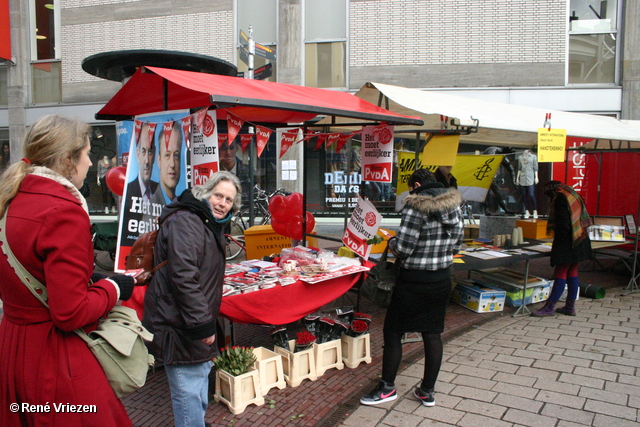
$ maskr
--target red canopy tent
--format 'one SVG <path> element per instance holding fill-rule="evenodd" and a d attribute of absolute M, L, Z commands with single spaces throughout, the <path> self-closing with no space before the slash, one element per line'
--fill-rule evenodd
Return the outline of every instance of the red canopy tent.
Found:
<path fill-rule="evenodd" d="M 219 109 L 226 109 L 246 121 L 261 123 L 301 123 L 312 119 L 318 115 L 355 118 L 391 124 L 423 125 L 423 120 L 418 117 L 411 117 L 389 111 L 356 97 L 349 93 L 294 85 L 195 72 L 154 67 L 141 67 L 96 115 L 96 119 L 126 120 L 141 114 L 183 109 L 194 109 L 210 106 Z"/>

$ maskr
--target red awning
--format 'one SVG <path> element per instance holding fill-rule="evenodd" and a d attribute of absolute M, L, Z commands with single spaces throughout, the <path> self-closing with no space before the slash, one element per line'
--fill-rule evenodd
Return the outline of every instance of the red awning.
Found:
<path fill-rule="evenodd" d="M 195 72 L 152 67 L 142 67 L 129 80 L 96 115 L 97 119 L 124 120 L 137 115 L 156 112 L 212 106 L 219 109 L 227 109 L 246 121 L 257 123 L 302 123 L 320 115 L 355 118 L 391 124 L 411 124 L 420 125 L 424 122 L 418 117 L 410 117 L 389 111 L 358 98 L 349 93 L 294 85 Z"/>

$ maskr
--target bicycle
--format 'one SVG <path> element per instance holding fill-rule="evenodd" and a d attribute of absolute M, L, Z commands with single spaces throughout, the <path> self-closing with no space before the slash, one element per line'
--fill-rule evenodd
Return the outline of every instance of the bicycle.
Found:
<path fill-rule="evenodd" d="M 228 227 L 225 233 L 226 247 L 226 259 L 230 260 L 238 257 L 243 250 L 246 251 L 245 244 L 244 232 L 246 229 L 244 222 L 238 211 L 231 219 L 228 224 Z"/>
<path fill-rule="evenodd" d="M 94 252 L 94 261 L 95 265 L 106 271 L 113 271 L 115 264 L 115 258 L 117 246 L 117 238 L 118 224 L 116 220 L 115 222 L 97 223 L 92 224 L 92 236 Z"/>

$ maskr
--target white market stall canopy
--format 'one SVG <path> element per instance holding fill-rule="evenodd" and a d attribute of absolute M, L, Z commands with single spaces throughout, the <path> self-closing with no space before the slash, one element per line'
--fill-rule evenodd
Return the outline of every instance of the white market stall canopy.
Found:
<path fill-rule="evenodd" d="M 362 99 L 399 114 L 421 117 L 424 121 L 423 127 L 396 126 L 395 131 L 430 132 L 440 129 L 441 115 L 459 121 L 461 125 L 473 125 L 473 120 L 478 120 L 478 131 L 461 135 L 460 143 L 531 148 L 536 147 L 538 129 L 544 127 L 546 114 L 551 113 L 551 128 L 556 129 L 566 129 L 567 136 L 591 138 L 598 140 L 598 145 L 604 148 L 604 143 L 625 147 L 630 144 L 640 145 L 640 121 L 625 121 L 610 117 L 545 109 L 481 100 L 459 96 L 377 83 L 366 83 L 355 95 Z M 330 119 L 323 119 L 318 125 L 332 125 Z M 335 124 L 344 123 L 348 120 L 340 119 Z"/>

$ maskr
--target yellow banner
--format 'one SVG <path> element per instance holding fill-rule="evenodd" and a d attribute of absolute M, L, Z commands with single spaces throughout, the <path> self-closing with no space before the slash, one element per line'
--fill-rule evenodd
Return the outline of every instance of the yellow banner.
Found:
<path fill-rule="evenodd" d="M 451 173 L 457 180 L 458 188 L 462 195 L 464 200 L 473 201 L 484 201 L 489 188 L 499 168 L 504 156 L 502 155 L 457 155 L 455 163 L 452 168 Z M 403 192 L 408 191 L 408 180 L 415 169 L 415 152 L 399 151 L 398 156 L 399 165 L 396 195 L 401 195 Z M 433 172 L 437 169 L 438 165 L 424 165 L 419 160 L 417 168 L 426 168 Z"/>
<path fill-rule="evenodd" d="M 538 163 L 549 162 L 565 162 L 566 137 L 566 129 L 556 129 L 538 128 Z"/>
<path fill-rule="evenodd" d="M 460 135 L 434 135 L 425 146 L 422 152 L 421 159 L 424 164 L 436 164 L 440 166 L 453 166 L 456 162 L 456 158 L 460 139 Z"/>

